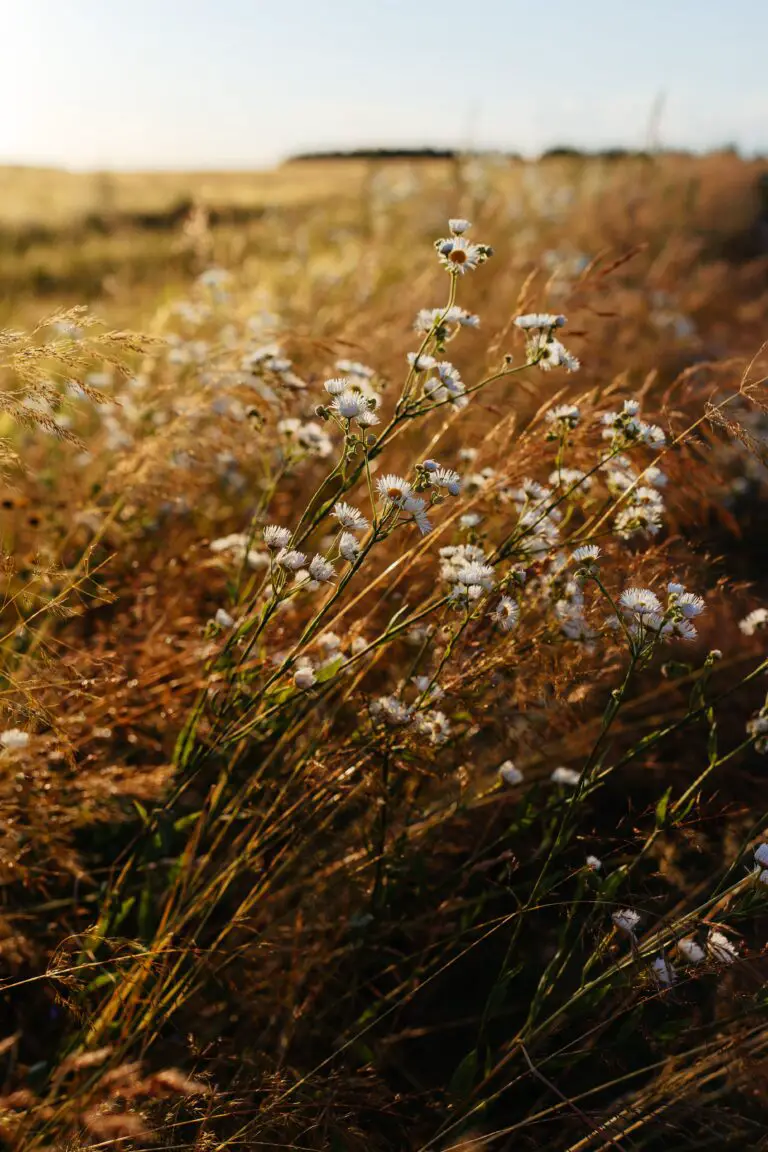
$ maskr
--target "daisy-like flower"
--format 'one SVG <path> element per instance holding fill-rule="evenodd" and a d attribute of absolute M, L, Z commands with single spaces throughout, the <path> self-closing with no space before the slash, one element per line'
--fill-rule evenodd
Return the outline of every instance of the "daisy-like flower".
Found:
<path fill-rule="evenodd" d="M 509 786 L 515 786 L 523 782 L 524 778 L 522 771 L 517 768 L 511 760 L 507 760 L 502 763 L 498 769 L 498 774 L 503 783 Z"/>
<path fill-rule="evenodd" d="M 549 410 L 546 414 L 546 419 L 549 424 L 557 424 L 564 428 L 573 429 L 577 426 L 580 420 L 580 410 L 576 405 L 564 404 Z"/>
<path fill-rule="evenodd" d="M 633 937 L 640 920 L 640 915 L 637 911 L 627 908 L 612 913 L 611 918 L 615 927 L 621 931 Z"/>
<path fill-rule="evenodd" d="M 316 682 L 316 678 L 315 673 L 310 661 L 304 657 L 298 665 L 294 673 L 293 679 L 296 687 L 300 690 L 305 691 L 312 687 Z"/>
<path fill-rule="evenodd" d="M 455 236 L 438 243 L 438 251 L 440 262 L 450 271 L 454 274 L 464 274 L 469 270 L 474 270 L 491 254 L 487 246 L 474 244 L 460 236 Z"/>
<path fill-rule="evenodd" d="M 479 513 L 473 512 L 463 514 L 459 519 L 459 526 L 465 530 L 470 530 L 478 526 L 482 522 L 482 517 Z"/>
<path fill-rule="evenodd" d="M 586 864 L 589 869 L 594 872 L 598 872 L 602 870 L 602 861 L 597 857 L 593 855 L 588 855 L 586 858 Z"/>
<path fill-rule="evenodd" d="M 422 535 L 428 535 L 432 530 L 432 524 L 428 517 L 426 501 L 423 498 L 409 494 L 403 500 L 401 506 L 403 510 L 411 514 L 414 522 Z"/>
<path fill-rule="evenodd" d="M 712 959 L 719 963 L 728 965 L 734 962 L 738 957 L 738 951 L 723 933 L 716 929 L 711 929 L 707 938 L 707 950 Z"/>
<path fill-rule="evenodd" d="M 662 606 L 658 598 L 650 589 L 634 587 L 630 587 L 623 592 L 619 598 L 619 604 L 626 613 L 641 618 L 645 615 L 652 613 L 661 613 Z"/>
<path fill-rule="evenodd" d="M 374 701 L 370 706 L 370 711 L 372 715 L 380 719 L 387 725 L 391 727 L 404 727 L 412 721 L 412 713 L 410 709 L 393 695 L 385 695 Z"/>
<path fill-rule="evenodd" d="M 332 513 L 342 528 L 357 532 L 365 532 L 369 527 L 369 522 L 361 512 L 356 508 L 344 502 L 337 502 L 334 506 Z"/>
<path fill-rule="evenodd" d="M 677 621 L 673 621 L 671 624 L 670 634 L 680 639 L 688 641 L 692 641 L 696 639 L 698 635 L 696 628 L 688 619 L 682 619 Z"/>
<path fill-rule="evenodd" d="M 570 787 L 575 787 L 579 784 L 580 778 L 580 773 L 573 769 L 563 766 L 558 766 L 551 774 L 550 778 L 552 782 L 569 786 Z"/>
<path fill-rule="evenodd" d="M 416 717 L 416 726 L 418 731 L 429 738 L 430 742 L 436 745 L 444 744 L 450 736 L 451 732 L 450 722 L 444 713 L 439 710 L 430 710 Z"/>
<path fill-rule="evenodd" d="M 470 313 L 456 304 L 447 309 L 443 308 L 423 309 L 418 312 L 414 324 L 414 328 L 417 332 L 426 334 L 434 331 L 437 341 L 445 340 L 448 327 L 454 325 L 462 327 L 479 327 L 479 317 Z"/>
<path fill-rule="evenodd" d="M 335 397 L 331 407 L 338 415 L 347 420 L 357 419 L 359 423 L 374 424 L 379 422 L 378 418 L 372 410 L 371 401 L 360 392 L 348 390 Z"/>
<path fill-rule="evenodd" d="M 437 362 L 435 358 L 429 355 L 409 352 L 407 356 L 408 363 L 415 372 L 421 372 L 428 371 L 435 367 Z"/>
<path fill-rule="evenodd" d="M 768 842 L 764 841 L 755 847 L 754 854 L 755 861 L 764 868 L 768 868 Z"/>
<path fill-rule="evenodd" d="M 312 578 L 320 582 L 329 582 L 333 580 L 334 572 L 333 564 L 329 561 L 319 554 L 315 554 L 309 566 L 309 572 Z"/>
<path fill-rule="evenodd" d="M 30 738 L 29 733 L 17 728 L 11 728 L 3 731 L 0 735 L 0 744 L 4 749 L 13 750 L 22 749 L 28 745 Z"/>
<path fill-rule="evenodd" d="M 509 597 L 503 595 L 498 604 L 490 614 L 491 618 L 498 624 L 502 632 L 506 633 L 514 630 L 519 621 L 519 608 L 516 602 Z"/>
<path fill-rule="evenodd" d="M 438 487 L 446 489 L 451 496 L 459 496 L 461 489 L 461 478 L 458 472 L 446 467 L 438 467 L 430 476 L 431 483 Z"/>
<path fill-rule="evenodd" d="M 676 976 L 675 970 L 671 962 L 665 956 L 661 955 L 654 959 L 651 966 L 654 977 L 660 985 L 667 987 L 671 986 L 675 982 Z"/>
<path fill-rule="evenodd" d="M 324 386 L 326 392 L 335 397 L 342 395 L 345 391 L 349 390 L 349 380 L 342 378 L 333 378 L 325 381 Z"/>
<path fill-rule="evenodd" d="M 469 230 L 472 224 L 467 220 L 463 218 L 452 218 L 448 221 L 450 231 L 455 235 L 461 235 Z"/>
<path fill-rule="evenodd" d="M 563 367 L 569 372 L 579 371 L 580 361 L 567 350 L 559 341 L 555 340 L 545 333 L 539 333 L 531 338 L 528 342 L 527 351 L 529 362 L 534 363 L 543 371 L 548 371 L 557 367 Z"/>
<path fill-rule="evenodd" d="M 677 948 L 682 957 L 689 963 L 694 964 L 698 964 L 705 960 L 706 956 L 705 950 L 691 937 L 681 939 L 677 943 Z"/>
<path fill-rule="evenodd" d="M 351 563 L 355 561 L 360 553 L 361 547 L 360 543 L 351 532 L 346 531 L 341 534 L 339 542 L 339 551 L 342 558 Z"/>
<path fill-rule="evenodd" d="M 235 621 L 231 614 L 221 607 L 219 607 L 215 614 L 214 620 L 217 626 L 223 629 L 230 629 L 234 626 Z"/>
<path fill-rule="evenodd" d="M 753 636 L 755 632 L 768 626 L 768 609 L 762 607 L 752 610 L 746 617 L 740 621 L 739 626 L 740 631 L 746 636 Z"/>
<path fill-rule="evenodd" d="M 757 713 L 747 722 L 746 729 L 747 734 L 754 739 L 754 750 L 759 754 L 764 754 L 768 752 L 768 711 L 764 708 Z"/>
<path fill-rule="evenodd" d="M 426 473 L 433 474 L 440 470 L 441 466 L 436 460 L 429 458 L 422 463 L 422 467 Z"/>
<path fill-rule="evenodd" d="M 572 561 L 578 564 L 589 562 L 593 562 L 597 560 L 601 554 L 601 549 L 595 545 L 583 545 L 574 550 L 571 557 Z"/>
<path fill-rule="evenodd" d="M 287 548 L 291 540 L 292 534 L 289 529 L 276 525 L 268 525 L 263 530 L 263 536 L 266 546 L 271 550 L 278 550 Z"/>
<path fill-rule="evenodd" d="M 396 474 L 386 474 L 376 480 L 376 487 L 379 494 L 385 501 L 402 508 L 404 500 L 411 494 L 412 486 L 408 481 Z"/>
<path fill-rule="evenodd" d="M 564 326 L 566 322 L 566 317 L 559 314 L 532 313 L 519 316 L 514 321 L 515 326 L 523 330 L 538 329 L 550 329 Z"/>
<path fill-rule="evenodd" d="M 297 571 L 305 566 L 306 560 L 306 556 L 303 552 L 296 550 L 288 550 L 284 548 L 277 553 L 276 560 L 277 565 L 292 571 Z"/>
<path fill-rule="evenodd" d="M 460 567 L 455 576 L 456 582 L 467 587 L 474 585 L 479 586 L 487 591 L 491 591 L 494 585 L 494 570 L 492 566 L 478 561 L 469 561 Z"/>

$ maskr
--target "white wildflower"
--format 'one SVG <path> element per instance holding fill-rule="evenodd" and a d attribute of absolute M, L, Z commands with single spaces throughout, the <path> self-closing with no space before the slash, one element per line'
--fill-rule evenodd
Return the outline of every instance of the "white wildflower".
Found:
<path fill-rule="evenodd" d="M 407 355 L 408 363 L 415 372 L 421 372 L 428 371 L 434 368 L 437 362 L 435 358 L 427 354 L 409 353 Z"/>
<path fill-rule="evenodd" d="M 289 550 L 282 548 L 276 557 L 276 563 L 282 567 L 296 572 L 306 564 L 306 556 L 303 552 L 296 550 Z"/>
<path fill-rule="evenodd" d="M 733 963 L 738 957 L 738 953 L 735 947 L 722 932 L 716 929 L 711 929 L 707 939 L 707 949 L 710 955 L 716 962 L 727 965 Z"/>
<path fill-rule="evenodd" d="M 524 776 L 521 770 L 517 768 L 511 760 L 506 760 L 500 766 L 498 770 L 498 775 L 505 784 L 509 786 L 514 786 L 523 782 Z"/>
<path fill-rule="evenodd" d="M 593 855 L 588 855 L 586 858 L 586 864 L 589 869 L 594 872 L 598 872 L 602 870 L 602 861 L 597 857 Z"/>
<path fill-rule="evenodd" d="M 334 506 L 332 513 L 342 528 L 357 532 L 365 532 L 369 527 L 369 522 L 361 512 L 356 508 L 344 502 L 337 502 Z"/>
<path fill-rule="evenodd" d="M 677 949 L 686 961 L 692 964 L 700 964 L 706 957 L 705 950 L 691 937 L 681 939 L 677 943 Z"/>
<path fill-rule="evenodd" d="M 611 916 L 614 926 L 621 931 L 633 937 L 640 920 L 640 915 L 637 911 L 627 908 L 614 912 Z"/>
<path fill-rule="evenodd" d="M 344 392 L 349 390 L 349 381 L 344 378 L 333 378 L 325 381 L 324 388 L 331 396 L 336 397 L 342 395 Z"/>
<path fill-rule="evenodd" d="M 315 673 L 310 661 L 304 658 L 298 663 L 293 677 L 295 686 L 300 690 L 307 690 L 313 686 L 316 682 L 316 678 Z"/>
<path fill-rule="evenodd" d="M 390 727 L 402 727 L 408 725 L 412 719 L 412 711 L 393 695 L 385 695 L 374 701 L 370 706 L 370 713 L 380 719 Z"/>
<path fill-rule="evenodd" d="M 463 274 L 478 267 L 491 254 L 487 246 L 472 243 L 460 237 L 452 237 L 441 242 L 438 248 L 438 253 L 440 261 L 448 270 L 455 274 Z"/>
<path fill-rule="evenodd" d="M 554 425 L 557 424 L 564 428 L 571 429 L 575 429 L 579 422 L 580 418 L 580 410 L 576 405 L 564 404 L 549 410 L 546 414 L 546 418 L 547 422 Z"/>
<path fill-rule="evenodd" d="M 761 607 L 753 610 L 743 619 L 739 622 L 739 628 L 745 636 L 753 636 L 757 630 L 765 628 L 768 624 L 768 609 Z"/>
<path fill-rule="evenodd" d="M 757 864 L 758 864 L 765 868 L 768 868 L 768 841 L 764 841 L 755 847 L 754 852 L 754 858 Z"/>
<path fill-rule="evenodd" d="M 284 527 L 276 525 L 268 525 L 263 530 L 263 536 L 266 546 L 270 549 L 278 550 L 287 548 L 291 540 L 292 536 L 290 530 Z"/>
<path fill-rule="evenodd" d="M 389 503 L 401 508 L 406 498 L 410 495 L 412 488 L 411 484 L 403 478 L 395 474 L 386 474 L 375 481 L 378 493 Z"/>
<path fill-rule="evenodd" d="M 660 613 L 662 609 L 659 599 L 649 588 L 630 587 L 622 593 L 619 599 L 619 603 L 626 613 L 641 618 L 648 613 Z"/>
<path fill-rule="evenodd" d="M 221 607 L 219 607 L 216 612 L 214 619 L 217 626 L 223 629 L 230 629 L 234 626 L 235 621 L 231 614 Z"/>
<path fill-rule="evenodd" d="M 346 420 L 356 420 L 360 423 L 368 425 L 378 423 L 379 419 L 373 410 L 371 401 L 360 392 L 348 390 L 335 397 L 331 406 L 332 410 Z"/>
<path fill-rule="evenodd" d="M 550 777 L 551 781 L 557 784 L 562 784 L 571 787 L 576 787 L 579 783 L 581 777 L 579 772 L 565 766 L 559 766 L 552 772 Z"/>
<path fill-rule="evenodd" d="M 350 532 L 343 532 L 340 537 L 339 544 L 339 551 L 342 558 L 351 563 L 357 559 L 361 549 L 361 545 L 355 536 Z"/>
<path fill-rule="evenodd" d="M 497 623 L 502 631 L 506 633 L 512 631 L 518 624 L 520 612 L 517 603 L 509 597 L 503 596 L 493 611 L 489 614 L 493 620 Z"/>
<path fill-rule="evenodd" d="M 11 728 L 3 731 L 0 735 L 0 744 L 4 748 L 10 750 L 16 750 L 24 748 L 28 745 L 30 738 L 29 733 L 17 728 Z"/>
<path fill-rule="evenodd" d="M 514 322 L 515 326 L 523 330 L 538 329 L 551 329 L 557 327 L 562 327 L 566 322 L 566 318 L 564 315 L 556 314 L 533 313 L 517 316 Z"/>
<path fill-rule="evenodd" d="M 461 478 L 458 472 L 446 467 L 439 467 L 430 475 L 430 480 L 433 485 L 446 489 L 451 496 L 459 496 L 461 489 Z"/>
<path fill-rule="evenodd" d="M 661 954 L 652 961 L 652 971 L 655 978 L 661 986 L 670 987 L 675 981 L 676 977 L 675 969 L 670 961 Z"/>
<path fill-rule="evenodd" d="M 575 563 L 580 564 L 587 561 L 592 562 L 597 560 L 601 554 L 601 549 L 595 545 L 583 545 L 574 550 L 570 559 Z"/>
<path fill-rule="evenodd" d="M 320 582 L 329 582 L 333 580 L 334 574 L 334 568 L 332 563 L 319 554 L 315 554 L 309 566 L 309 572 L 312 578 Z"/>
<path fill-rule="evenodd" d="M 448 222 L 450 231 L 455 235 L 461 235 L 470 229 L 471 223 L 467 220 L 463 218 L 451 218 Z"/>

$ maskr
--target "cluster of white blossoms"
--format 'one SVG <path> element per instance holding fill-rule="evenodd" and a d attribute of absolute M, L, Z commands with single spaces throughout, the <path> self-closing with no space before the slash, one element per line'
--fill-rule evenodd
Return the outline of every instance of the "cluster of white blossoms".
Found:
<path fill-rule="evenodd" d="M 450 587 L 449 597 L 453 602 L 466 605 L 479 600 L 485 594 L 492 591 L 496 583 L 494 570 L 482 548 L 475 544 L 448 545 L 440 549 L 440 576 Z"/>
<path fill-rule="evenodd" d="M 292 361 L 284 355 L 279 345 L 273 343 L 250 349 L 241 357 L 240 366 L 242 371 L 252 377 L 264 378 L 281 386 L 290 388 L 294 390 L 304 390 L 306 386 L 305 382 L 295 373 Z"/>
<path fill-rule="evenodd" d="M 387 473 L 377 479 L 375 485 L 377 493 L 382 502 L 384 517 L 398 512 L 408 514 L 422 535 L 427 535 L 433 528 L 428 516 L 428 506 L 425 498 L 416 494 L 412 484 L 406 479 L 394 473 Z"/>
<path fill-rule="evenodd" d="M 622 592 L 618 601 L 618 606 L 631 639 L 641 646 L 653 642 L 656 638 L 694 640 L 698 633 L 692 621 L 705 610 L 705 601 L 698 595 L 687 591 L 682 584 L 672 582 L 667 585 L 667 605 L 663 605 L 656 594 L 649 588 L 631 587 Z M 609 620 L 615 627 L 618 621 Z"/>
<path fill-rule="evenodd" d="M 379 697 L 369 705 L 369 711 L 372 718 L 387 728 L 408 728 L 416 734 L 429 740 L 432 744 L 439 745 L 444 743 L 449 739 L 451 732 L 450 722 L 442 711 L 435 709 L 420 710 L 416 706 L 404 703 L 398 696 L 390 694 Z M 428 680 L 421 692 L 422 697 L 428 686 Z M 431 693 L 429 698 L 436 698 Z"/>
<path fill-rule="evenodd" d="M 462 275 L 471 270 L 475 269 L 493 255 L 493 250 L 489 245 L 470 242 L 465 236 L 472 224 L 467 220 L 459 218 L 449 219 L 449 227 L 451 234 L 448 238 L 441 238 L 434 242 L 441 264 L 453 275 Z"/>
<path fill-rule="evenodd" d="M 210 542 L 209 548 L 215 555 L 224 555 L 239 563 L 245 562 L 253 570 L 269 567 L 269 555 L 252 547 L 252 539 L 245 533 L 233 533 L 224 537 L 218 538 Z"/>
<path fill-rule="evenodd" d="M 282 449 L 283 456 L 292 462 L 307 456 L 325 459 L 333 453 L 333 442 L 323 427 L 315 421 L 303 421 L 294 417 L 286 417 L 277 423 L 277 432 L 283 438 Z"/>
<path fill-rule="evenodd" d="M 550 439 L 561 439 L 570 431 L 574 430 L 579 424 L 581 417 L 580 409 L 575 404 L 562 404 L 549 409 L 545 417 L 546 421 L 551 427 L 548 437 Z"/>
<path fill-rule="evenodd" d="M 768 628 L 768 609 L 761 607 L 753 610 L 743 619 L 739 623 L 739 628 L 744 635 L 750 637 L 754 635 L 757 631 Z"/>
<path fill-rule="evenodd" d="M 407 353 L 407 360 L 412 370 L 423 378 L 421 382 L 421 398 L 432 405 L 449 403 L 458 408 L 464 408 L 469 403 L 466 393 L 466 387 L 457 368 L 448 361 L 438 361 L 435 357 L 422 353 Z"/>
<path fill-rule="evenodd" d="M 30 738 L 29 732 L 16 728 L 11 728 L 0 732 L 0 745 L 2 748 L 10 751 L 23 749 L 28 745 Z"/>
<path fill-rule="evenodd" d="M 602 414 L 601 421 L 604 426 L 603 438 L 610 441 L 613 449 L 624 448 L 639 444 L 654 448 L 665 447 L 666 439 L 664 431 L 658 425 L 650 424 L 639 418 L 640 405 L 637 400 L 629 399 L 624 401 L 622 411 L 612 411 Z"/>
<path fill-rule="evenodd" d="M 609 492 L 621 498 L 621 506 L 614 520 L 615 531 L 620 538 L 628 539 L 635 535 L 656 535 L 662 527 L 665 504 L 659 490 L 667 484 L 666 474 L 654 464 L 643 470 L 642 475 L 636 471 L 628 457 L 622 454 L 607 460 L 602 466 Z"/>
<path fill-rule="evenodd" d="M 375 395 L 368 395 L 358 386 L 353 386 L 348 378 L 341 377 L 327 380 L 324 385 L 325 390 L 333 399 L 327 411 L 341 420 L 346 431 L 353 420 L 361 427 L 373 426 L 381 422 L 375 410 L 379 401 Z"/>
<path fill-rule="evenodd" d="M 479 317 L 456 305 L 444 308 L 421 309 L 417 314 L 414 324 L 415 332 L 422 334 L 432 334 L 439 348 L 462 327 L 468 327 L 475 328 L 479 327 Z"/>
<path fill-rule="evenodd" d="M 753 715 L 747 723 L 746 728 L 747 734 L 751 737 L 754 742 L 754 749 L 759 754 L 764 754 L 768 753 L 768 702 L 758 712 Z"/>
<path fill-rule="evenodd" d="M 526 352 L 529 363 L 535 364 L 544 372 L 562 366 L 569 372 L 579 371 L 580 361 L 571 353 L 564 346 L 554 335 L 555 330 L 565 325 L 567 319 L 561 315 L 534 313 L 516 317 L 514 322 L 517 327 L 527 333 Z"/>
<path fill-rule="evenodd" d="M 677 941 L 676 947 L 681 957 L 690 965 L 698 965 L 708 959 L 717 965 L 730 965 L 738 958 L 738 950 L 718 928 L 710 927 L 705 938 L 700 942 L 692 936 L 684 937 Z M 625 908 L 613 912 L 611 917 L 614 927 L 629 937 L 635 944 L 637 930 L 641 917 L 635 909 Z M 662 953 L 651 961 L 651 972 L 656 981 L 663 986 L 670 986 L 677 980 L 677 973 L 669 959 Z"/>

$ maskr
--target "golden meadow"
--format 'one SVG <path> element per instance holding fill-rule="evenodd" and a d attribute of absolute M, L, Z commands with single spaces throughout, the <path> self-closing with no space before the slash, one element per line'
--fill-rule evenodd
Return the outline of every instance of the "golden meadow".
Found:
<path fill-rule="evenodd" d="M 768 917 L 765 511 L 768 439 L 764 344 L 768 314 L 768 167 L 727 154 L 692 156 L 314 160 L 262 173 L 92 175 L 17 169 L 0 171 L 0 279 L 2 283 L 2 724 L 0 766 L 3 1138 L 11 1149 L 159 1148 L 454 1149 L 649 1149 L 762 1146 L 768 1051 L 765 947 Z"/>

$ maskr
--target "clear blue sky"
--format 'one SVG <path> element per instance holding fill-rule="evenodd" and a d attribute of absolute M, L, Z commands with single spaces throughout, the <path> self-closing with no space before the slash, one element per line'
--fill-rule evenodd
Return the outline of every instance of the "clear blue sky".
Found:
<path fill-rule="evenodd" d="M 588 146 L 645 144 L 654 101 L 664 94 L 659 136 L 664 145 L 703 148 L 734 142 L 746 151 L 768 150 L 768 0 L 499 0 L 4 0 L 0 36 L 0 162 L 53 163 L 76 167 L 239 167 L 266 164 L 297 149 L 355 145 L 440 144 L 516 149 L 529 153 L 562 142 Z"/>

